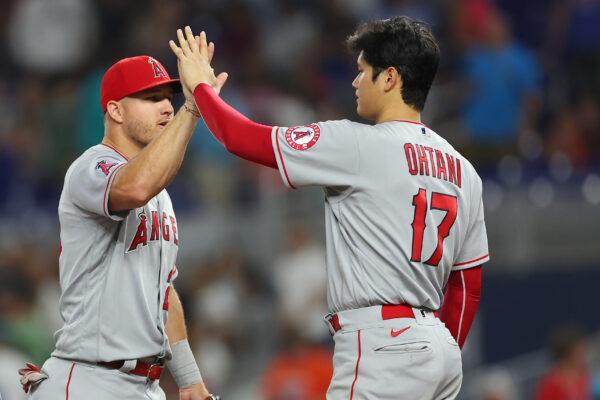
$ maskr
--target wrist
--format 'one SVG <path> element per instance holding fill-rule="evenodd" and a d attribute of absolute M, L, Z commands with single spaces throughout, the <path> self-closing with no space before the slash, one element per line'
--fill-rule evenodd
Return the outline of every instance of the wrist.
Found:
<path fill-rule="evenodd" d="M 183 106 L 184 110 L 192 115 L 197 118 L 201 118 L 201 114 L 200 114 L 194 101 L 189 99 L 186 99 Z"/>
<path fill-rule="evenodd" d="M 202 384 L 203 380 L 191 349 L 187 340 L 182 340 L 172 345 L 171 349 L 172 353 L 172 357 L 166 364 L 177 385 L 181 390 L 193 385 Z"/>
<path fill-rule="evenodd" d="M 199 82 L 195 87 L 194 85 L 193 93 L 192 91 L 194 99 L 206 90 L 208 90 L 215 91 L 214 87 L 209 83 L 205 82 Z"/>

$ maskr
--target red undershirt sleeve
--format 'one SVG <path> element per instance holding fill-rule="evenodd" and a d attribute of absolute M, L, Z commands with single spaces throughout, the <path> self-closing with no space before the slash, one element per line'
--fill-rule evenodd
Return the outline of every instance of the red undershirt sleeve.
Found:
<path fill-rule="evenodd" d="M 481 277 L 482 269 L 480 265 L 469 269 L 459 270 L 451 272 L 448 282 L 440 317 L 462 349 L 475 316 L 480 299 L 481 287 Z"/>
<path fill-rule="evenodd" d="M 244 159 L 276 169 L 277 165 L 271 139 L 272 127 L 256 123 L 247 118 L 222 100 L 210 85 L 202 83 L 196 87 L 193 94 L 198 108 L 208 128 L 215 138 L 230 152 Z"/>

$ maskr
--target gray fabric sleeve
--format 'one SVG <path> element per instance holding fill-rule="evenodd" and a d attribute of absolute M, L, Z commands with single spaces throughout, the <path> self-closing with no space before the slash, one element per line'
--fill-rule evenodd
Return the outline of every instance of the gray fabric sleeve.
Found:
<path fill-rule="evenodd" d="M 471 196 L 473 202 L 473 206 L 470 212 L 468 230 L 464 241 L 452 269 L 457 270 L 470 268 L 489 261 L 489 255 L 487 234 L 484 216 L 484 207 L 482 199 L 482 185 L 480 177 L 476 177 L 476 181 Z"/>
<path fill-rule="evenodd" d="M 73 169 L 66 183 L 68 190 L 74 204 L 79 207 L 89 212 L 96 214 L 105 216 L 119 222 L 124 218 L 122 214 L 110 214 L 108 207 L 108 201 L 111 186 L 117 173 L 127 162 L 113 155 L 101 154 L 96 154 L 80 159 Z"/>
<path fill-rule="evenodd" d="M 295 127 L 274 127 L 272 134 L 272 142 L 280 173 L 285 184 L 291 188 L 306 186 L 352 186 L 360 169 L 359 160 L 358 131 L 362 125 L 345 120 L 339 121 L 329 121 Z"/>

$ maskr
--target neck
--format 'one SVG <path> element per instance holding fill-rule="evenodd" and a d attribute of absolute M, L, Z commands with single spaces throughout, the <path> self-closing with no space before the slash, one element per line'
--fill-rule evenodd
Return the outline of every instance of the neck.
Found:
<path fill-rule="evenodd" d="M 404 103 L 397 104 L 390 104 L 390 106 L 385 108 L 375 120 L 376 125 L 377 124 L 390 121 L 401 120 L 414 122 L 421 123 L 421 113 L 413 108 L 409 106 Z"/>
<path fill-rule="evenodd" d="M 119 132 L 115 132 L 116 129 L 106 129 L 102 142 L 102 143 L 113 147 L 129 159 L 129 160 L 135 157 L 143 148 L 140 144 L 132 140 L 120 129 Z"/>

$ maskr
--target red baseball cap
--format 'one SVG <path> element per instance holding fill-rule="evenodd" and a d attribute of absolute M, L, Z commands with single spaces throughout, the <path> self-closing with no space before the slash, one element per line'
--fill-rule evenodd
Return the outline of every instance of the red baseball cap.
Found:
<path fill-rule="evenodd" d="M 105 72 L 101 84 L 100 95 L 103 112 L 107 111 L 107 103 L 112 100 L 119 100 L 129 95 L 158 86 L 168 84 L 173 85 L 176 92 L 181 92 L 181 87 L 178 79 L 171 79 L 163 65 L 155 59 L 145 55 L 122 59 L 113 65 Z"/>

